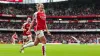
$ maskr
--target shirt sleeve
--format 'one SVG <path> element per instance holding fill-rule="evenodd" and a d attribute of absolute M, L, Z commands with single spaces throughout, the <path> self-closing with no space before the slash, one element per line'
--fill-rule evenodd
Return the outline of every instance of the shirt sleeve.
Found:
<path fill-rule="evenodd" d="M 36 11 L 33 15 L 33 20 L 36 20 L 37 18 L 37 13 Z"/>
<path fill-rule="evenodd" d="M 33 15 L 32 23 L 34 27 L 35 26 L 37 22 L 37 13 L 36 11 Z"/>

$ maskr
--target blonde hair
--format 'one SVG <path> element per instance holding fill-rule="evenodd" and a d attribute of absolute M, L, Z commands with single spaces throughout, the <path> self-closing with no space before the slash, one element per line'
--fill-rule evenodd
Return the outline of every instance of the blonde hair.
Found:
<path fill-rule="evenodd" d="M 40 5 L 41 5 L 45 6 L 41 3 L 40 3 L 36 4 L 37 11 Z"/>

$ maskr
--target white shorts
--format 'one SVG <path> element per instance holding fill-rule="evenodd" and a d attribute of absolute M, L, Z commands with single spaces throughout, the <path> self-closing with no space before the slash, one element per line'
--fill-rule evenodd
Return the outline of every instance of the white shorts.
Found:
<path fill-rule="evenodd" d="M 29 35 L 27 36 L 23 36 L 23 39 L 27 39 L 29 37 L 33 35 Z"/>
<path fill-rule="evenodd" d="M 43 37 L 44 35 L 44 31 L 43 30 L 39 30 L 35 32 L 37 38 Z"/>

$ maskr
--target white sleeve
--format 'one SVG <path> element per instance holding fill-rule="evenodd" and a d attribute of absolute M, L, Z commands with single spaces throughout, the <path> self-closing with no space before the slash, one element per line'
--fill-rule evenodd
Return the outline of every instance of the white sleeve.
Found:
<path fill-rule="evenodd" d="M 33 15 L 33 20 L 36 19 L 37 19 L 37 13 L 36 11 Z"/>
<path fill-rule="evenodd" d="M 37 13 L 36 11 L 33 15 L 32 22 L 32 23 L 36 24 L 34 23 L 37 23 Z"/>

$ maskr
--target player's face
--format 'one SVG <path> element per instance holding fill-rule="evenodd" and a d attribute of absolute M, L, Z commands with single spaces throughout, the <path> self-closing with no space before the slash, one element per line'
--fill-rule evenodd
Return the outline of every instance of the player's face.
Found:
<path fill-rule="evenodd" d="M 41 4 L 40 3 L 39 10 L 43 11 L 44 7 L 44 6 L 45 5 Z"/>

